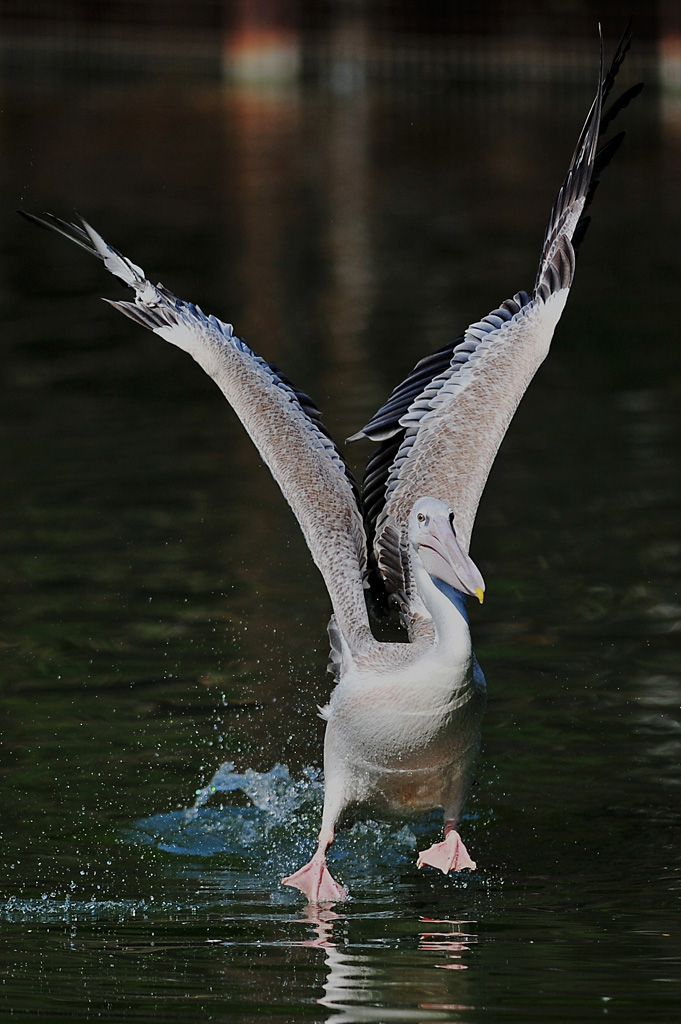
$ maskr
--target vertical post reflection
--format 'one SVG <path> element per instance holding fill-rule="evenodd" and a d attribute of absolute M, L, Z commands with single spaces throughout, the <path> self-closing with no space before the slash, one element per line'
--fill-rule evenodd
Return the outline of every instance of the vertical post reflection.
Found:
<path fill-rule="evenodd" d="M 232 263 L 237 259 L 243 297 L 239 331 L 270 359 L 277 356 L 286 318 L 286 307 L 282 276 L 282 263 L 286 253 L 286 239 L 296 215 L 291 199 L 296 193 L 297 180 L 296 149 L 299 143 L 301 113 L 299 92 L 295 89 L 253 89 L 227 90 L 225 96 L 228 130 L 227 158 L 234 172 L 234 178 L 226 174 L 226 179 L 234 181 L 234 192 L 227 201 L 237 205 L 240 224 L 241 249 L 235 253 L 231 245 L 227 257 Z"/>
<path fill-rule="evenodd" d="M 358 395 L 361 401 L 362 383 L 371 372 L 369 364 L 369 347 L 365 344 L 375 296 L 375 269 L 370 224 L 370 203 L 371 187 L 369 99 L 363 91 L 334 105 L 331 115 L 328 142 L 328 175 L 327 194 L 328 210 L 326 238 L 329 267 L 329 284 L 322 301 L 326 334 L 329 340 L 329 372 L 326 385 L 342 418 L 341 433 L 349 434 L 361 426 L 355 411 Z"/>

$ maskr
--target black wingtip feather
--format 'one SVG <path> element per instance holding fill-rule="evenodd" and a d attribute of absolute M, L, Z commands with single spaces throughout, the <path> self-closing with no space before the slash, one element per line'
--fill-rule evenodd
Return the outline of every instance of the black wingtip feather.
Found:
<path fill-rule="evenodd" d="M 597 94 L 580 136 L 568 173 L 553 208 L 545 236 L 545 243 L 534 292 L 543 296 L 556 279 L 544 264 L 548 247 L 560 230 L 561 220 L 570 204 L 584 196 L 584 206 L 573 236 L 572 245 L 576 255 L 584 239 L 590 220 L 586 212 L 592 201 L 602 172 L 613 158 L 624 138 L 623 132 L 597 149 L 597 145 L 620 112 L 627 107 L 643 88 L 643 82 L 629 88 L 603 112 L 603 106 L 614 85 L 619 71 L 631 45 L 631 18 L 620 39 L 607 72 L 603 73 L 603 42 L 601 33 L 601 68 Z M 563 275 L 559 273 L 557 279 L 562 282 Z"/>
<path fill-rule="evenodd" d="M 102 259 L 101 255 L 97 251 L 86 231 L 79 225 L 69 222 L 49 213 L 44 213 L 42 217 L 23 210 L 17 210 L 19 214 L 31 223 L 52 233 L 58 234 L 82 248 L 90 254 Z"/>

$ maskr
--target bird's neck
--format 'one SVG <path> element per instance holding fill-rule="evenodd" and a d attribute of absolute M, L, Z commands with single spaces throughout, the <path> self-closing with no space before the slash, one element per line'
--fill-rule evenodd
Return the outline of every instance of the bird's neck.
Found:
<path fill-rule="evenodd" d="M 464 594 L 442 581 L 430 576 L 422 566 L 414 566 L 417 587 L 422 600 L 433 620 L 436 636 L 436 646 L 438 653 L 452 661 L 467 661 L 472 655 L 472 647 Z"/>

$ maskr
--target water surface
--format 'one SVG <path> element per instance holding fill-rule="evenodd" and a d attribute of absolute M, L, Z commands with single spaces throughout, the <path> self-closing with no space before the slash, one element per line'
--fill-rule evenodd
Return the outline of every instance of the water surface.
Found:
<path fill-rule="evenodd" d="M 222 317 L 315 397 L 338 439 L 356 431 L 412 363 L 533 279 L 545 221 L 590 98 L 587 93 L 432 89 L 405 95 L 256 94 L 173 82 L 4 87 L 1 121 L 2 367 L 0 557 L 3 601 L 0 647 L 2 725 L 2 1012 L 27 1019 L 290 1021 L 673 1021 L 678 1015 L 681 749 L 678 340 L 673 304 L 679 281 L 680 119 L 651 92 L 627 113 L 629 139 L 599 193 L 573 292 L 550 355 L 517 415 L 483 498 L 472 547 L 488 583 L 487 601 L 471 615 L 476 649 L 490 685 L 482 756 L 462 832 L 480 871 L 453 879 L 415 868 L 415 849 L 438 823 L 360 824 L 339 839 L 332 866 L 354 893 L 350 903 L 313 911 L 278 880 L 310 854 L 320 815 L 322 726 L 315 708 L 328 697 L 325 593 L 288 509 L 214 385 L 184 357 L 98 301 L 122 293 L 92 259 L 19 221 L 15 206 L 69 215 L 74 206 L 155 278 Z"/>

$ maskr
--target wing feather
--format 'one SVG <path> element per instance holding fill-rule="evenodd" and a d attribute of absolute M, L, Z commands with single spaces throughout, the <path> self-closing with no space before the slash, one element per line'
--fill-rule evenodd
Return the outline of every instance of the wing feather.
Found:
<path fill-rule="evenodd" d="M 323 424 L 320 413 L 308 395 L 296 388 L 275 366 L 261 358 L 233 333 L 233 326 L 203 313 L 197 305 L 179 299 L 161 285 L 152 285 L 140 269 L 106 243 L 84 220 L 80 227 L 49 215 L 44 218 L 24 214 L 31 221 L 61 234 L 103 260 L 109 270 L 136 291 L 134 301 L 112 301 L 111 305 L 165 340 L 189 353 L 215 381 L 249 434 L 296 515 L 313 558 L 323 576 L 332 601 L 335 619 L 346 643 L 355 651 L 371 640 L 364 591 L 367 561 L 366 538 L 354 480 L 340 453 Z"/>
<path fill-rule="evenodd" d="M 548 352 L 552 336 L 566 302 L 575 273 L 575 243 L 582 240 L 588 221 L 584 214 L 592 198 L 600 174 L 620 144 L 621 136 L 597 150 L 600 135 L 603 98 L 609 93 L 631 41 L 628 27 L 604 77 L 602 60 L 597 92 L 582 130 L 566 176 L 551 210 L 532 296 L 522 291 L 467 329 L 463 336 L 419 362 L 386 403 L 353 439 L 366 436 L 381 443 L 368 462 L 363 485 L 363 501 L 369 537 L 371 586 L 379 600 L 394 596 L 407 623 L 425 613 L 412 588 L 406 531 L 409 512 L 416 498 L 428 495 L 447 501 L 453 511 L 456 530 L 461 543 L 468 549 L 477 508 L 492 464 L 513 415 L 534 374 Z M 636 86 L 616 101 L 602 120 L 609 123 L 640 89 Z"/>

